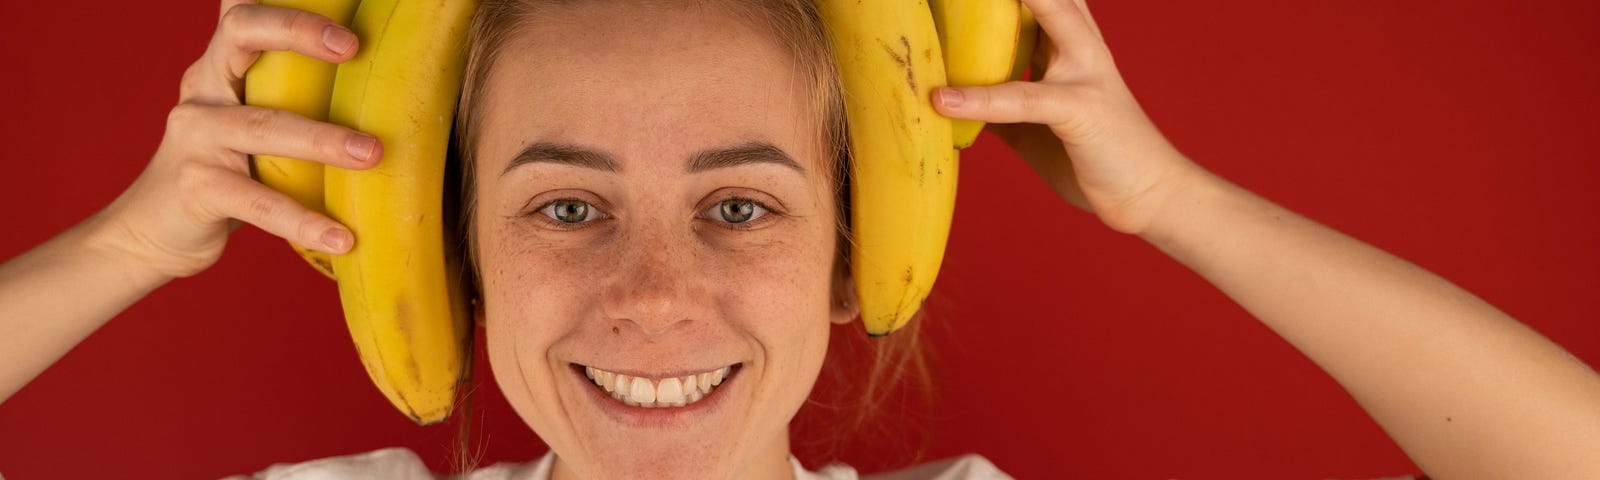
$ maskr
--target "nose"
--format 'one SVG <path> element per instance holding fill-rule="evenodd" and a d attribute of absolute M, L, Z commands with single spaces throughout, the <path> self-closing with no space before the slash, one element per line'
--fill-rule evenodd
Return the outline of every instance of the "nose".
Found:
<path fill-rule="evenodd" d="M 690 234 L 677 235 L 659 231 L 654 233 L 642 232 L 622 242 L 622 254 L 603 290 L 603 304 L 608 321 L 617 322 L 624 328 L 636 328 L 645 335 L 656 336 L 691 322 L 703 315 L 708 298 L 703 282 L 703 269 L 698 268 L 695 240 Z"/>

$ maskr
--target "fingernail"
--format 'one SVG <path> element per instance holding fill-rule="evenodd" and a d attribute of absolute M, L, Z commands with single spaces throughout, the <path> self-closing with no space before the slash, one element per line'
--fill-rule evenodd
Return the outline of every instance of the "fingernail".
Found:
<path fill-rule="evenodd" d="M 352 234 L 342 228 L 335 227 L 326 230 L 322 236 L 322 241 L 327 248 L 336 252 L 343 252 L 347 250 L 353 239 Z"/>
<path fill-rule="evenodd" d="M 324 28 L 322 37 L 324 43 L 327 48 L 337 54 L 342 55 L 355 45 L 356 39 L 353 33 L 346 29 L 335 25 L 329 25 Z"/>
<path fill-rule="evenodd" d="M 346 148 L 349 155 L 359 160 L 367 161 L 372 154 L 377 145 L 377 139 L 369 135 L 362 134 L 358 134 L 347 139 Z"/>
<path fill-rule="evenodd" d="M 964 101 L 964 94 L 959 90 L 944 88 L 940 90 L 940 100 L 943 105 L 947 107 L 959 107 Z"/>

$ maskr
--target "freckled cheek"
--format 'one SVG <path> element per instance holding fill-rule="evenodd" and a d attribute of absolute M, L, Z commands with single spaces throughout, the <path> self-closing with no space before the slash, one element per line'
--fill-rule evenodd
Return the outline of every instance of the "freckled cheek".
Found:
<path fill-rule="evenodd" d="M 760 378 L 767 406 L 753 422 L 774 426 L 785 424 L 804 401 L 811 389 L 826 353 L 829 331 L 827 303 L 831 292 L 832 252 L 826 250 L 833 244 L 824 237 L 814 238 L 792 234 L 791 241 L 777 242 L 759 250 L 759 254 L 719 256 L 716 261 L 723 275 L 713 277 L 713 291 L 733 293 L 719 297 L 721 311 L 733 326 L 760 343 L 762 365 Z"/>
<path fill-rule="evenodd" d="M 605 273 L 601 271 L 608 263 L 599 258 L 592 249 L 579 249 L 527 235 L 497 235 L 494 250 L 483 255 L 481 268 L 485 271 L 485 288 L 493 291 L 485 292 L 489 301 L 499 303 L 496 307 L 508 323 L 519 325 L 519 335 L 542 338 L 553 338 L 558 335 L 564 321 L 576 321 L 588 294 L 598 294 L 598 287 L 592 282 Z M 550 336 L 541 336 L 545 330 Z"/>
<path fill-rule="evenodd" d="M 708 256 L 707 262 L 712 264 L 706 270 L 712 274 L 706 277 L 713 292 L 719 292 L 719 299 L 734 321 L 752 322 L 749 326 L 754 332 L 771 332 L 792 335 L 804 330 L 812 323 L 825 323 L 826 305 L 831 289 L 832 254 L 824 251 L 829 242 L 807 242 L 801 235 L 789 235 L 788 240 L 776 241 L 757 249 L 742 249 L 736 252 Z"/>

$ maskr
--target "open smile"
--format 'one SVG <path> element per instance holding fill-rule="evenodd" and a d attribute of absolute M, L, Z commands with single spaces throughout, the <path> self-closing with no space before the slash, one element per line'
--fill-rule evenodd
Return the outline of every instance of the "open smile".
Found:
<path fill-rule="evenodd" d="M 657 377 L 631 375 L 578 364 L 570 364 L 574 370 L 585 377 L 589 383 L 623 405 L 638 408 L 681 408 L 693 405 L 712 395 L 737 373 L 742 364 L 735 364 L 705 371 L 678 375 L 665 375 Z"/>

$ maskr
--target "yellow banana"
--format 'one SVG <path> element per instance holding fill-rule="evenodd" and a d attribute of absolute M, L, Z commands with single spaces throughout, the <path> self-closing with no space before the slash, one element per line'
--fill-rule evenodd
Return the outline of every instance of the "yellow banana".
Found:
<path fill-rule="evenodd" d="M 817 0 L 835 54 L 844 91 L 852 153 L 850 185 L 853 243 L 851 264 L 863 320 L 869 334 L 882 336 L 904 325 L 915 314 L 930 291 L 941 264 L 953 212 L 957 173 L 956 150 L 952 148 L 951 122 L 933 109 L 930 91 L 946 84 L 943 56 L 931 14 L 922 0 Z"/>
<path fill-rule="evenodd" d="M 447 147 L 464 68 L 466 35 L 476 0 L 362 0 L 351 26 L 361 42 L 357 57 L 339 66 L 333 92 L 329 120 L 378 137 L 384 146 L 384 158 L 372 169 L 361 171 L 330 168 L 325 170 L 326 205 L 332 217 L 352 229 L 355 239 L 353 250 L 332 258 L 348 328 L 371 379 L 396 408 L 420 424 L 439 422 L 451 413 L 459 382 L 467 376 L 472 321 L 461 288 L 460 276 L 444 200 Z"/>
<path fill-rule="evenodd" d="M 1029 8 L 1021 4 L 1019 12 L 1019 29 L 1015 59 L 1009 77 L 1013 81 L 1023 80 L 1023 75 L 1030 64 L 1038 39 L 1039 30 L 1036 18 Z"/>
<path fill-rule="evenodd" d="M 953 86 L 986 86 L 1006 82 L 1011 72 L 1019 38 L 1019 0 L 928 0 L 944 55 L 948 83 Z M 956 149 L 966 148 L 974 142 L 984 124 L 978 121 L 953 119 L 953 144 Z"/>
<path fill-rule="evenodd" d="M 286 110 L 319 121 L 326 120 L 337 65 L 290 51 L 265 51 L 245 74 L 245 104 Z M 255 155 L 253 159 L 255 175 L 265 185 L 288 195 L 307 208 L 319 212 L 324 212 L 323 165 L 317 162 L 267 155 Z M 262 0 L 263 5 L 295 8 L 323 15 L 342 25 L 348 25 L 359 0 Z M 330 255 L 289 242 L 291 247 L 315 269 L 333 279 Z"/>

